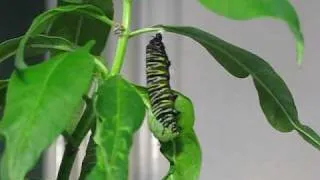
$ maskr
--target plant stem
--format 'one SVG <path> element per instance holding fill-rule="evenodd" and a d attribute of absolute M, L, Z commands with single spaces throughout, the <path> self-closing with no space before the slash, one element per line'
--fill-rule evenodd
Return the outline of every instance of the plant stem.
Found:
<path fill-rule="evenodd" d="M 130 33 L 129 36 L 129 38 L 131 38 L 138 35 L 145 33 L 151 32 L 160 31 L 163 29 L 161 28 L 148 27 L 148 28 L 139 29 Z"/>
<path fill-rule="evenodd" d="M 124 29 L 124 30 L 123 34 L 120 35 L 117 46 L 116 53 L 114 60 L 114 63 L 111 70 L 111 74 L 114 75 L 120 73 L 123 63 L 127 47 L 127 45 L 129 37 L 130 29 L 129 31 L 130 26 L 131 16 L 132 4 L 132 0 L 123 0 L 123 9 L 122 22 L 122 26 Z"/>
<path fill-rule="evenodd" d="M 95 56 L 94 61 L 96 66 L 101 73 L 102 71 L 103 77 L 107 77 L 109 73 L 108 69 L 106 67 L 103 63 L 104 62 L 100 62 L 102 61 L 100 60 L 96 57 Z"/>
<path fill-rule="evenodd" d="M 86 108 L 80 120 L 78 125 L 75 130 L 71 136 L 68 140 L 63 157 L 62 162 L 59 169 L 58 180 L 69 180 L 70 173 L 75 159 L 78 152 L 78 148 L 80 145 L 83 139 L 87 134 L 88 132 L 92 127 L 95 121 L 95 116 L 92 99 L 91 101 L 88 98 Z"/>
<path fill-rule="evenodd" d="M 97 16 L 96 18 L 104 23 L 109 25 L 111 28 L 114 24 L 113 20 L 110 19 L 106 16 Z"/>
<path fill-rule="evenodd" d="M 65 148 L 65 151 L 63 155 L 63 159 L 59 169 L 58 177 L 57 180 L 69 180 L 70 173 L 72 169 L 74 162 L 75 159 L 78 151 L 78 149 L 73 147 L 74 146 L 69 143 L 68 142 Z"/>

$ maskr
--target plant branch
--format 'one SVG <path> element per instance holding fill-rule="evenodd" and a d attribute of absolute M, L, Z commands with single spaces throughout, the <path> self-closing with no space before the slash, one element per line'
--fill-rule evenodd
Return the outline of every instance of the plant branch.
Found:
<path fill-rule="evenodd" d="M 94 128 L 96 127 L 94 127 L 90 130 L 92 130 L 92 133 L 90 137 L 86 151 L 86 153 L 82 163 L 80 176 L 79 179 L 80 180 L 85 180 L 85 179 L 94 167 L 96 163 L 96 145 L 94 141 L 95 130 Z"/>
<path fill-rule="evenodd" d="M 131 16 L 132 4 L 132 0 L 123 0 L 123 8 L 122 23 L 122 27 L 124 30 L 124 32 L 120 35 L 117 46 L 116 53 L 114 60 L 114 63 L 111 70 L 111 74 L 114 75 L 120 73 L 123 63 L 127 47 L 127 45 L 129 37 L 130 29 L 129 31 L 130 26 Z"/>
<path fill-rule="evenodd" d="M 153 32 L 158 31 L 162 31 L 163 29 L 161 28 L 149 27 L 147 28 L 139 29 L 130 33 L 129 36 L 129 38 L 131 38 L 138 35 L 145 33 Z"/>
<path fill-rule="evenodd" d="M 78 152 L 78 148 L 80 145 L 83 139 L 87 134 L 88 132 L 92 127 L 95 121 L 95 115 L 93 105 L 93 103 L 91 99 L 87 99 L 86 102 L 86 108 L 80 120 L 78 125 L 73 133 L 69 139 L 68 137 L 68 139 L 63 157 L 62 162 L 60 166 L 58 177 L 57 179 L 60 180 L 68 180 L 70 175 L 71 170 L 74 163 L 74 161 Z"/>

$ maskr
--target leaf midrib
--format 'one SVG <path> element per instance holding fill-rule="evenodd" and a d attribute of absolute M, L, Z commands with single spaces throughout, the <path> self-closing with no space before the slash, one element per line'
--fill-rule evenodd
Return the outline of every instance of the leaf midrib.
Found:
<path fill-rule="evenodd" d="M 114 146 L 112 147 L 110 160 L 110 164 L 114 164 L 115 159 L 115 155 L 114 151 L 118 148 L 118 145 L 120 141 L 116 141 L 119 139 L 119 134 L 120 128 L 119 130 L 120 125 L 120 121 L 121 103 L 120 104 L 121 100 L 120 101 L 121 96 L 118 96 L 122 93 L 120 93 L 120 89 L 119 80 L 117 80 L 116 83 L 116 100 L 117 98 L 116 111 L 117 113 L 115 117 L 116 123 L 115 122 L 116 130 L 114 140 Z M 107 166 L 108 170 L 108 177 L 112 179 L 111 166 Z"/>
<path fill-rule="evenodd" d="M 120 113 L 117 113 L 113 118 L 112 116 L 112 120 L 116 120 L 115 126 L 116 132 L 115 130 L 114 141 L 115 142 L 114 145 L 112 147 L 110 155 L 112 157 L 109 157 L 108 153 L 106 153 L 107 151 L 103 145 L 102 143 L 101 145 L 103 150 L 102 155 L 103 157 L 104 155 L 104 160 L 105 164 L 104 169 L 105 167 L 105 172 L 107 172 L 106 177 L 108 177 L 108 179 L 113 178 L 112 173 L 112 164 L 114 164 L 115 158 L 115 153 L 114 153 L 117 148 L 119 143 L 116 143 L 119 138 L 119 127 L 121 122 L 119 121 L 120 117 Z M 117 100 L 116 108 L 116 112 L 120 112 L 121 110 L 120 97 L 119 99 L 121 93 L 120 92 L 119 82 L 117 80 L 116 85 L 115 96 Z M 107 123 L 104 121 L 108 120 L 102 116 L 103 120 L 102 124 L 103 123 Z M 100 116 L 101 118 L 101 115 Z"/>

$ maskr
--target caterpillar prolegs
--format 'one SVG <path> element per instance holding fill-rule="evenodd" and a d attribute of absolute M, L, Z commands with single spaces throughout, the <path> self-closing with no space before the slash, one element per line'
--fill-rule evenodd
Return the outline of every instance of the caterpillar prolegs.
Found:
<path fill-rule="evenodd" d="M 162 41 L 162 36 L 159 32 L 149 43 L 146 48 L 146 67 L 147 85 L 147 89 L 149 97 L 151 104 L 151 114 L 148 115 L 154 118 L 148 118 L 149 127 L 155 136 L 161 141 L 165 142 L 173 139 L 179 135 L 179 128 L 177 124 L 177 119 L 179 112 L 175 109 L 174 104 L 177 97 L 171 89 L 170 84 L 170 74 L 169 72 L 170 62 L 166 53 L 164 45 Z"/>

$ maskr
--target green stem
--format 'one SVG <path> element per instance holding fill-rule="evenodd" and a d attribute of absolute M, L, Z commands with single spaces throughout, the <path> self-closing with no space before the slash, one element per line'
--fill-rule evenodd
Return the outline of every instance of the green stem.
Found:
<path fill-rule="evenodd" d="M 130 33 L 129 36 L 129 38 L 131 38 L 138 35 L 145 33 L 158 31 L 162 31 L 164 29 L 160 28 L 157 28 L 149 27 L 147 28 L 139 29 Z"/>
<path fill-rule="evenodd" d="M 65 148 L 66 149 L 63 155 L 63 159 L 61 164 L 60 167 L 58 176 L 57 180 L 69 180 L 70 173 L 74 163 L 74 161 L 76 157 L 78 150 L 79 149 L 72 147 L 74 146 L 69 143 L 68 143 Z"/>
<path fill-rule="evenodd" d="M 131 16 L 132 4 L 132 0 L 123 0 L 123 8 L 122 25 L 124 29 L 124 31 L 122 35 L 119 38 L 117 46 L 116 53 L 114 60 L 114 63 L 111 70 L 111 74 L 114 75 L 120 73 L 123 63 L 127 47 L 127 45 L 129 37 L 130 29 L 129 31 L 130 26 Z"/>
<path fill-rule="evenodd" d="M 96 66 L 100 73 L 101 72 L 103 75 L 103 77 L 107 77 L 109 73 L 108 69 L 106 67 L 101 60 L 100 60 L 96 57 L 95 56 L 94 61 Z"/>
<path fill-rule="evenodd" d="M 95 115 L 92 100 L 88 99 L 87 100 L 87 106 L 80 120 L 78 125 L 72 135 L 68 139 L 68 140 L 60 167 L 58 176 L 57 180 L 68 180 L 70 175 L 71 170 L 74 163 L 74 161 L 78 152 L 78 148 L 80 145 L 83 139 L 84 138 L 95 123 Z"/>

